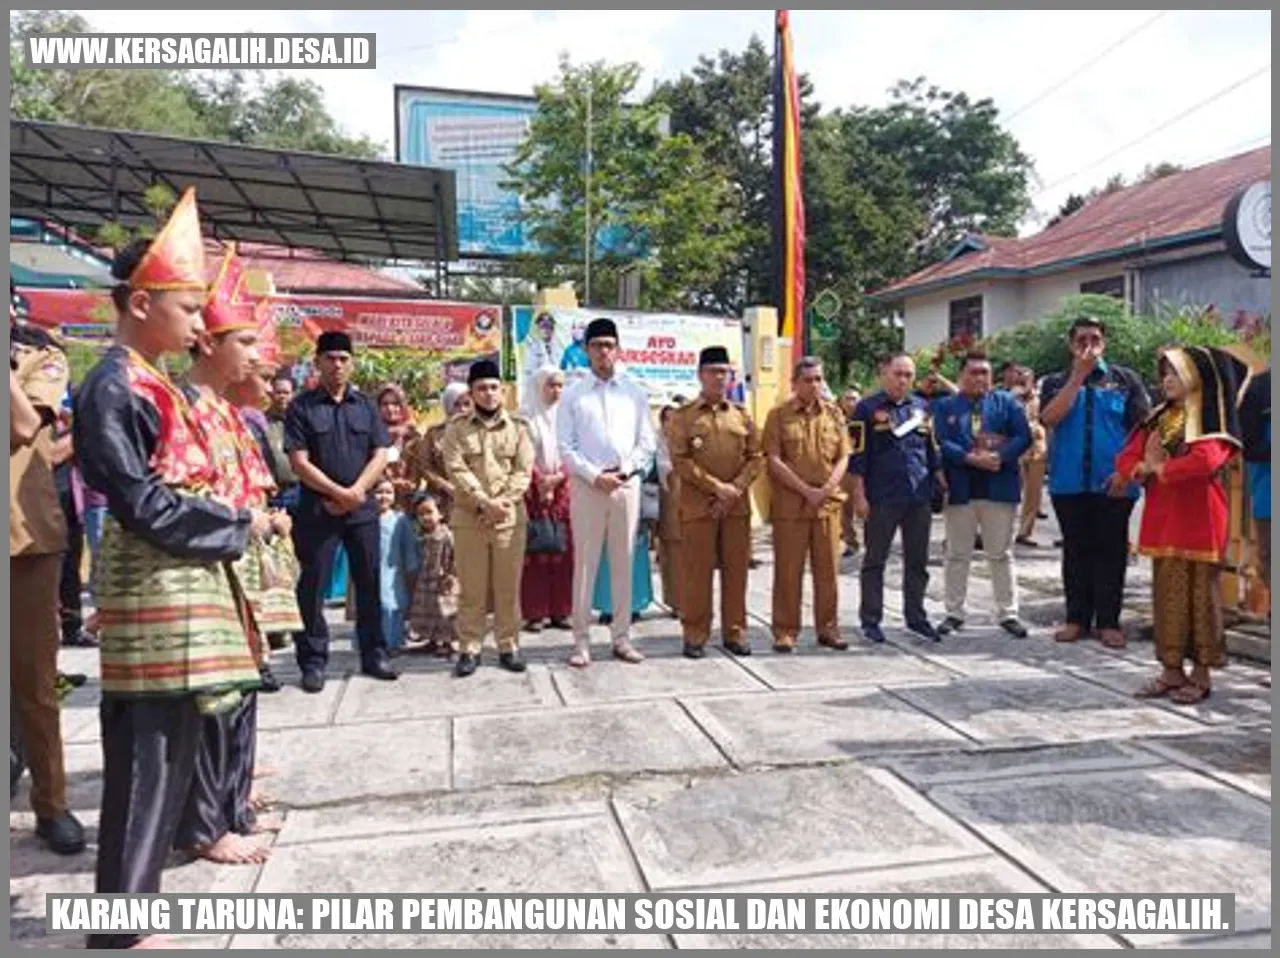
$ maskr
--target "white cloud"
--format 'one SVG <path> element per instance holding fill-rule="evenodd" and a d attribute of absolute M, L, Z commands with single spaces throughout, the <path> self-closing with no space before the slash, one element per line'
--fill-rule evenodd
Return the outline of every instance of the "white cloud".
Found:
<path fill-rule="evenodd" d="M 390 146 L 394 139 L 393 85 L 399 83 L 524 94 L 554 75 L 561 50 L 575 60 L 637 61 L 646 69 L 642 88 L 690 69 L 700 54 L 742 49 L 754 31 L 771 46 L 772 18 L 770 11 L 266 11 L 255 11 L 252 27 L 258 32 L 323 31 L 377 32 L 380 67 L 375 71 L 308 71 L 325 89 L 332 112 L 349 132 L 368 134 Z M 797 66 L 812 77 L 818 99 L 827 107 L 883 103 L 892 82 L 922 74 L 945 88 L 992 99 L 1007 116 L 1153 16 L 1153 11 L 793 11 L 792 20 Z M 1209 11 L 1172 10 L 1012 121 L 1010 127 L 1035 162 L 1041 185 L 1055 184 L 1270 60 L 1271 11 Z M 1257 145 L 1271 128 L 1271 78 L 1269 73 L 1095 168 L 1040 193 L 1034 200 L 1041 211 L 1051 214 L 1070 191 L 1084 191 L 1117 171 L 1131 177 L 1148 164 L 1166 160 L 1191 165 Z M 210 32 L 228 29 L 226 11 L 85 11 L 86 18 L 100 30 Z"/>

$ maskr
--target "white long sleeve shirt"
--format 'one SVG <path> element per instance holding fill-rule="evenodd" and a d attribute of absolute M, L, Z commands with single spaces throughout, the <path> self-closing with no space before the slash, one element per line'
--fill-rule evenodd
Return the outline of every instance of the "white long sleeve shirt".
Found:
<path fill-rule="evenodd" d="M 615 375 L 611 380 L 602 380 L 592 374 L 568 389 L 562 399 L 558 415 L 557 436 L 561 459 L 573 474 L 591 484 L 603 472 L 616 469 L 626 476 L 636 472 L 645 473 L 651 468 L 656 448 L 656 438 L 652 423 L 647 395 L 642 387 L 627 377 Z"/>

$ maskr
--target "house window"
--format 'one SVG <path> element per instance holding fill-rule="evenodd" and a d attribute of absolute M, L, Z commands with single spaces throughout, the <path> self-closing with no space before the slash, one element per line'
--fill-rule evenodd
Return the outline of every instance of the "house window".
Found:
<path fill-rule="evenodd" d="M 1111 296 L 1122 301 L 1125 301 L 1125 279 L 1124 275 L 1119 275 L 1082 283 L 1079 290 L 1083 294 L 1095 294 Z"/>
<path fill-rule="evenodd" d="M 982 336 L 983 320 L 983 297 L 979 295 L 950 301 L 949 306 L 949 319 L 948 336 L 951 341 L 961 336 L 976 340 Z"/>

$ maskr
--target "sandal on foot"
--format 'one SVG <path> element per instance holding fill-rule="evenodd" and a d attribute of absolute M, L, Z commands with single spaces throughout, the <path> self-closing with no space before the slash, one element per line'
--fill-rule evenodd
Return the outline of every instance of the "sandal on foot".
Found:
<path fill-rule="evenodd" d="M 1134 697 L 1141 699 L 1154 699 L 1161 698 L 1173 691 L 1181 688 L 1186 684 L 1185 680 L 1181 682 L 1175 683 L 1168 680 L 1163 676 L 1158 676 L 1150 680 L 1134 693 Z"/>
<path fill-rule="evenodd" d="M 590 666 L 590 657 L 589 653 L 580 650 L 576 650 L 568 657 L 568 664 L 572 667 L 581 669 Z"/>
<path fill-rule="evenodd" d="M 1211 693 L 1211 688 L 1189 681 L 1170 694 L 1170 700 L 1179 705 L 1195 705 L 1208 698 Z"/>

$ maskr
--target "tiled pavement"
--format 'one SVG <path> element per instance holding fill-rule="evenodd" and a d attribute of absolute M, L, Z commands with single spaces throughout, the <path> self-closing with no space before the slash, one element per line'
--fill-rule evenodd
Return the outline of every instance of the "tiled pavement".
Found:
<path fill-rule="evenodd" d="M 1028 641 L 1010 640 L 976 614 L 972 628 L 939 645 L 923 645 L 894 626 L 882 648 L 856 641 L 845 654 L 816 649 L 807 633 L 797 654 L 785 658 L 769 652 L 767 630 L 771 568 L 763 539 L 751 580 L 754 657 L 740 660 L 715 649 L 701 662 L 679 656 L 678 625 L 657 608 L 635 629 L 648 660 L 636 668 L 602 656 L 584 673 L 566 667 L 567 633 L 526 636 L 530 670 L 517 677 L 487 665 L 465 683 L 452 678 L 445 663 L 401 658 L 405 675 L 393 686 L 354 675 L 353 655 L 338 641 L 324 693 L 304 696 L 285 655 L 277 665 L 290 687 L 261 701 L 260 759 L 278 771 L 263 783 L 279 800 L 287 821 L 265 866 L 176 864 L 165 873 L 165 890 L 343 892 L 665 890 L 726 888 L 769 891 L 1228 891 L 1237 894 L 1237 926 L 1226 946 L 1270 947 L 1271 847 L 1271 710 L 1262 667 L 1236 661 L 1218 676 L 1214 696 L 1196 708 L 1136 701 L 1129 693 L 1153 668 L 1149 643 L 1111 652 L 1090 641 L 1062 647 L 1048 637 L 1058 598 L 1057 554 L 1048 548 L 1020 555 L 1024 605 L 1036 625 Z M 1191 944 L 1148 936 L 876 936 L 636 937 L 470 936 L 379 939 L 371 934 L 340 942 L 348 946 L 785 947 L 1122 947 Z M 11 815 L 11 936 L 24 946 L 73 947 L 79 939 L 43 939 L 43 893 L 92 890 L 93 849 L 68 861 L 44 852 L 31 838 L 24 788 Z M 70 697 L 65 721 L 72 804 L 95 835 L 100 784 L 94 682 Z M 203 947 L 333 947 L 336 938 L 238 936 L 189 941 Z M 856 624 L 856 562 L 842 578 L 842 620 Z M 1130 597 L 1140 607 L 1150 582 L 1144 563 L 1132 565 Z M 94 672 L 94 653 L 67 649 L 62 667 Z M 978 569 L 971 583 L 972 609 L 989 605 L 989 583 Z M 930 611 L 940 615 L 941 569 L 931 568 Z"/>

